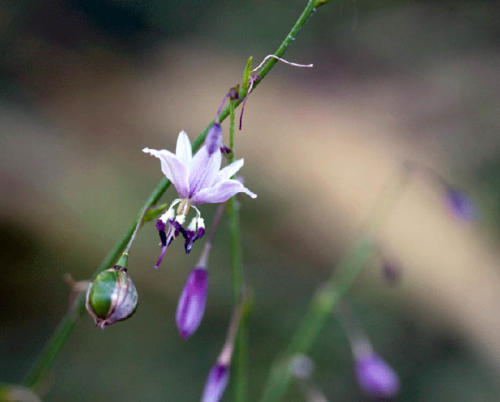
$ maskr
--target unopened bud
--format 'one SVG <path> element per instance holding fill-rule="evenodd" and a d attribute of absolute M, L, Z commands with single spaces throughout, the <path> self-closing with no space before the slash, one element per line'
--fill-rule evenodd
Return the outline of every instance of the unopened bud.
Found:
<path fill-rule="evenodd" d="M 477 209 L 474 203 L 463 193 L 455 188 L 451 187 L 447 187 L 446 192 L 446 200 L 449 207 L 453 214 L 457 217 L 463 220 L 467 221 L 471 221 L 476 219 L 478 214 Z"/>
<path fill-rule="evenodd" d="M 217 362 L 211 369 L 205 385 L 204 391 L 200 402 L 218 402 L 221 398 L 227 385 L 229 377 L 229 368 L 227 365 Z"/>
<path fill-rule="evenodd" d="M 86 307 L 88 312 L 94 319 L 96 326 L 102 329 L 118 321 L 124 320 L 131 316 L 135 311 L 138 303 L 138 296 L 137 291 L 126 269 L 118 265 L 99 273 L 94 280 L 88 287 L 86 297 Z"/>
<path fill-rule="evenodd" d="M 206 137 L 205 142 L 207 149 L 209 155 L 211 155 L 217 151 L 219 151 L 223 144 L 222 139 L 223 135 L 222 134 L 222 128 L 220 124 L 216 122 L 210 128 L 208 132 Z"/>
<path fill-rule="evenodd" d="M 204 314 L 205 308 L 208 283 L 208 274 L 205 268 L 199 267 L 192 270 L 188 277 L 177 306 L 176 319 L 177 326 L 182 337 L 186 339 L 194 333 L 200 324 Z"/>
<path fill-rule="evenodd" d="M 355 369 L 359 385 L 366 395 L 377 398 L 390 398 L 396 395 L 399 390 L 399 380 L 396 372 L 379 356 L 373 352 L 369 352 L 359 357 L 356 361 Z"/>

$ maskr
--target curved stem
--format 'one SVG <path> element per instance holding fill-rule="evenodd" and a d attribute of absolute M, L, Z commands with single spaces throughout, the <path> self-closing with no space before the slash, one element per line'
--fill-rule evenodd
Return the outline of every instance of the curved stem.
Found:
<path fill-rule="evenodd" d="M 402 193 L 408 180 L 409 171 L 405 169 L 397 172 L 397 177 L 390 180 L 377 201 L 366 225 L 365 230 L 345 256 L 335 268 L 329 279 L 321 286 L 316 291 L 305 315 L 294 335 L 284 354 L 276 360 L 271 368 L 270 374 L 261 399 L 262 402 L 277 401 L 281 400 L 285 394 L 292 377 L 292 373 L 290 369 L 290 362 L 293 356 L 300 353 L 307 353 L 316 339 L 326 321 L 341 298 L 346 294 L 373 254 L 376 250 L 376 233 L 384 222 Z"/>
<path fill-rule="evenodd" d="M 72 305 L 57 327 L 52 335 L 47 342 L 36 360 L 25 377 L 24 384 L 31 388 L 35 388 L 47 373 L 52 366 L 60 351 L 72 332 L 76 322 L 84 311 L 85 301 L 83 294 L 76 298 Z M 156 204 L 159 199 L 167 189 L 171 183 L 164 177 L 153 191 L 141 209 L 141 212 L 127 230 L 120 240 L 109 253 L 94 273 L 94 277 L 103 270 L 113 265 L 117 260 L 129 241 L 136 227 L 142 212 Z M 275 53 L 276 56 L 281 57 L 296 37 L 301 28 L 309 18 L 317 5 L 319 5 L 318 0 L 309 0 L 307 5 L 299 18 L 294 25 L 289 33 Z M 213 119 L 193 142 L 191 147 L 195 152 L 201 145 L 214 121 Z M 262 81 L 276 63 L 276 59 L 271 59 L 263 68 L 259 73 L 260 79 L 254 84 L 256 85 Z M 222 111 L 217 119 L 221 122 L 229 115 L 230 107 L 228 104 Z M 236 109 L 241 103 L 241 101 L 235 101 L 233 105 Z"/>

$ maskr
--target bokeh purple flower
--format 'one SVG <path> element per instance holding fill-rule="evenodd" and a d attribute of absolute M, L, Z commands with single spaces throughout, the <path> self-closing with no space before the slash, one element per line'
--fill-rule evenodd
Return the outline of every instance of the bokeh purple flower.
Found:
<path fill-rule="evenodd" d="M 379 356 L 375 353 L 371 352 L 367 352 L 356 359 L 355 368 L 356 374 L 360 387 L 366 395 L 377 398 L 390 398 L 396 395 L 399 390 L 399 379 L 397 373 Z"/>
<path fill-rule="evenodd" d="M 446 200 L 449 207 L 453 214 L 457 217 L 463 220 L 467 221 L 471 221 L 476 219 L 478 214 L 477 208 L 470 198 L 469 198 L 463 193 L 455 188 L 448 186 L 446 189 Z"/>
<path fill-rule="evenodd" d="M 208 275 L 207 270 L 203 267 L 197 267 L 191 271 L 187 279 L 179 300 L 176 313 L 176 320 L 177 326 L 182 337 L 186 339 L 194 333 L 200 324 L 205 310 L 208 282 Z"/>

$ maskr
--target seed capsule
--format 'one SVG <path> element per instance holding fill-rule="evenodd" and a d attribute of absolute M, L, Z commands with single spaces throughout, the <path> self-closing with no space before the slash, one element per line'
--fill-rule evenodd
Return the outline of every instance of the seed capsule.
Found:
<path fill-rule="evenodd" d="M 127 272 L 126 268 L 117 265 L 99 273 L 94 280 L 89 285 L 86 296 L 86 307 L 88 312 L 94 319 L 96 326 L 102 329 L 118 321 L 124 320 L 131 316 L 135 311 L 138 303 L 138 296 L 137 291 L 130 277 Z"/>

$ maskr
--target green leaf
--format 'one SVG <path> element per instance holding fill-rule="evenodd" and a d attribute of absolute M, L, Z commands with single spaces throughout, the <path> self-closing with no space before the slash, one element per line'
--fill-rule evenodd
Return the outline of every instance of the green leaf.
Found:
<path fill-rule="evenodd" d="M 162 205 L 155 207 L 153 207 L 149 208 L 144 217 L 143 222 L 148 222 L 158 218 L 167 208 L 169 206 L 166 204 L 162 204 Z"/>

